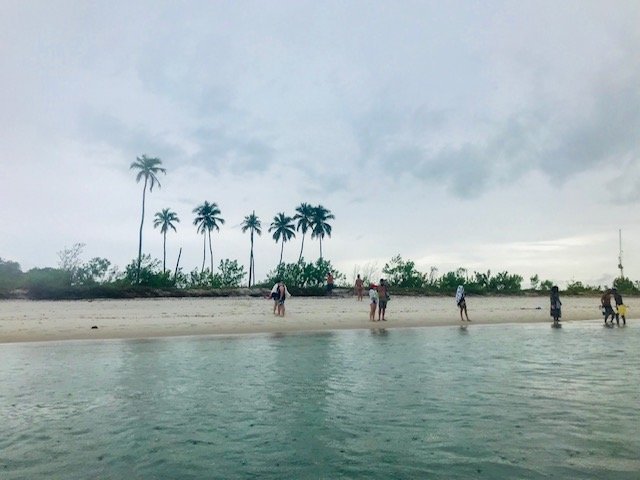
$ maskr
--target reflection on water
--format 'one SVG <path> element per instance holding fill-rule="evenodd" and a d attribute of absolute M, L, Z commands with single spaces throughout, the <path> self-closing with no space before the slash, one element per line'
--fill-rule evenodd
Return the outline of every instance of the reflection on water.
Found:
<path fill-rule="evenodd" d="M 371 328 L 370 331 L 372 335 L 377 336 L 384 336 L 388 335 L 388 333 L 387 329 L 383 328 Z"/>
<path fill-rule="evenodd" d="M 96 478 L 473 478 L 637 478 L 640 424 L 634 408 L 640 403 L 639 329 L 604 329 L 594 324 L 567 325 L 560 331 L 544 325 L 516 326 L 481 326 L 395 330 L 344 331 L 301 334 L 179 338 L 174 339 L 3 345 L 0 349 L 0 479 Z"/>

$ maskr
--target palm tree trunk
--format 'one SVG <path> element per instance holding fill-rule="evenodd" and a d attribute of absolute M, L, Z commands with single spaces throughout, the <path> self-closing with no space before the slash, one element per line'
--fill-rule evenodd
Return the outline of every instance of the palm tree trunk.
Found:
<path fill-rule="evenodd" d="M 300 253 L 298 261 L 299 263 L 302 259 L 303 250 L 304 246 L 304 242 L 306 234 L 306 232 L 303 232 L 303 235 L 302 240 Z"/>
<path fill-rule="evenodd" d="M 206 230 L 204 230 L 203 233 L 203 260 L 201 269 L 201 273 L 203 273 L 206 259 Z"/>
<path fill-rule="evenodd" d="M 177 274 L 179 266 L 180 258 L 181 258 L 182 246 L 179 251 L 179 255 L 178 256 L 174 274 L 174 285 L 175 283 L 177 278 Z"/>
<path fill-rule="evenodd" d="M 142 208 L 142 213 L 139 234 L 139 245 L 138 258 L 136 278 L 136 282 L 139 283 L 140 277 L 141 260 L 142 252 L 142 236 L 144 220 L 145 211 L 145 207 L 146 189 L 147 185 L 148 177 L 145 176 L 145 181 L 143 189 Z"/>
<path fill-rule="evenodd" d="M 283 238 L 281 248 L 281 252 L 279 265 L 283 264 L 282 263 L 283 252 L 284 242 L 284 236 Z"/>
<path fill-rule="evenodd" d="M 254 244 L 253 233 L 253 229 L 251 229 L 251 233 L 250 237 L 251 243 L 250 260 L 249 265 L 249 280 L 248 285 L 250 288 L 252 283 L 253 265 L 253 248 Z"/>
<path fill-rule="evenodd" d="M 320 245 L 320 259 L 321 261 L 323 257 L 322 252 L 322 236 L 319 237 Z"/>
<path fill-rule="evenodd" d="M 166 273 L 166 232 L 165 230 L 163 237 L 163 274 Z"/>
<path fill-rule="evenodd" d="M 213 254 L 211 240 L 211 230 L 209 230 L 209 247 L 210 253 L 211 271 L 212 276 L 214 272 L 214 267 Z"/>

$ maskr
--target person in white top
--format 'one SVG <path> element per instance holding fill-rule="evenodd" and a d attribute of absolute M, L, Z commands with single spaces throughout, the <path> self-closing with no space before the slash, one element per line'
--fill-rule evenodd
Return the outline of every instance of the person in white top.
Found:
<path fill-rule="evenodd" d="M 270 294 L 270 298 L 272 298 L 274 302 L 273 309 L 273 314 L 276 315 L 276 311 L 278 306 L 278 301 L 279 295 L 278 290 L 280 282 L 276 282 L 271 290 Z"/>
<path fill-rule="evenodd" d="M 291 296 L 285 284 L 281 281 L 278 285 L 277 311 L 279 316 L 285 316 L 285 300 Z"/>
<path fill-rule="evenodd" d="M 370 285 L 369 295 L 370 303 L 370 316 L 369 314 L 370 321 L 374 321 L 375 319 L 375 313 L 377 308 L 378 300 L 378 295 L 377 288 L 372 282 Z"/>

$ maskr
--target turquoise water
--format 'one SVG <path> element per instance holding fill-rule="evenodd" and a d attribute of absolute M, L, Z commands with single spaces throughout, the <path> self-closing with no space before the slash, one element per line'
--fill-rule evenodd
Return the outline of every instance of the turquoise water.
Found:
<path fill-rule="evenodd" d="M 528 479 L 547 478 L 596 479 L 638 479 L 640 475 L 640 354 L 640 328 L 605 329 L 595 322 L 580 322 L 555 330 L 546 325 L 474 326 L 465 331 L 452 327 L 374 331 L 341 331 L 312 334 L 182 338 L 142 340 L 61 342 L 0 345 L 0 479 L 166 479 L 229 479 L 446 478 Z"/>

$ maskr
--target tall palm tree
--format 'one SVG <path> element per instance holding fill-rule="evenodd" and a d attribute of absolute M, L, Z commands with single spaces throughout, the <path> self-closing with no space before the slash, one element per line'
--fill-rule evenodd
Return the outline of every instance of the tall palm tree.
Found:
<path fill-rule="evenodd" d="M 272 237 L 276 242 L 282 240 L 281 252 L 279 265 L 282 264 L 283 251 L 284 243 L 295 237 L 295 228 L 292 217 L 286 216 L 283 212 L 279 212 L 274 218 L 270 226 L 268 231 L 273 233 Z"/>
<path fill-rule="evenodd" d="M 201 205 L 197 207 L 192 212 L 196 214 L 193 224 L 197 226 L 197 232 L 203 234 L 203 257 L 202 272 L 204 269 L 206 254 L 207 232 L 209 245 L 211 268 L 211 274 L 213 274 L 213 254 L 211 242 L 211 231 L 214 229 L 218 231 L 220 230 L 219 226 L 225 223 L 224 218 L 220 217 L 221 211 L 216 203 L 210 203 L 206 201 Z"/>
<path fill-rule="evenodd" d="M 163 273 L 166 272 L 166 236 L 167 232 L 170 228 L 177 232 L 174 222 L 179 223 L 180 221 L 176 213 L 167 208 L 160 211 L 155 213 L 154 222 L 154 228 L 160 227 L 160 231 L 163 235 Z"/>
<path fill-rule="evenodd" d="M 312 238 L 319 238 L 320 244 L 320 259 L 322 259 L 322 240 L 325 236 L 331 237 L 332 228 L 328 221 L 336 217 L 327 209 L 321 205 L 319 205 L 313 208 L 312 222 L 311 223 Z"/>
<path fill-rule="evenodd" d="M 261 227 L 261 222 L 255 214 L 254 210 L 251 215 L 245 216 L 244 220 L 241 225 L 243 234 L 248 230 L 250 231 L 251 251 L 250 255 L 249 272 L 249 281 L 248 286 L 251 287 L 253 277 L 253 282 L 255 285 L 255 277 L 254 256 L 253 252 L 254 242 L 254 231 L 257 235 L 261 235 L 262 232 Z"/>
<path fill-rule="evenodd" d="M 157 184 L 159 189 L 161 186 L 157 176 L 160 172 L 166 174 L 166 169 L 160 167 L 162 162 L 159 158 L 143 156 L 137 157 L 135 162 L 130 165 L 130 169 L 137 170 L 136 181 L 138 184 L 142 178 L 144 181 L 142 203 L 142 211 L 139 235 L 139 246 L 137 268 L 136 281 L 139 282 L 142 253 L 142 236 L 145 212 L 145 205 L 147 185 L 152 193 L 153 187 Z"/>
<path fill-rule="evenodd" d="M 302 259 L 305 238 L 307 231 L 312 227 L 313 209 L 314 207 L 307 203 L 302 202 L 296 209 L 296 213 L 293 218 L 293 219 L 297 221 L 296 226 L 296 230 L 301 231 L 303 235 L 302 238 L 301 248 L 298 262 L 300 262 Z"/>

